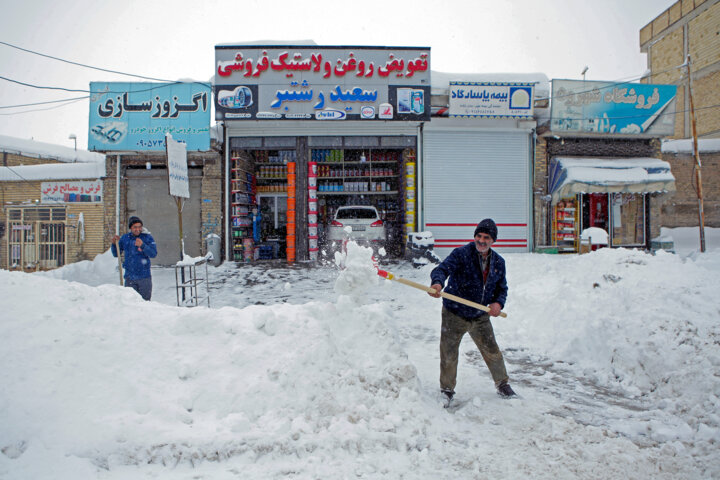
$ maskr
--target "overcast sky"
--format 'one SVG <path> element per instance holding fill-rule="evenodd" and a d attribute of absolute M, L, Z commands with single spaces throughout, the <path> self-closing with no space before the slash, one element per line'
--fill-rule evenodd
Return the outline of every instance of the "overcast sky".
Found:
<path fill-rule="evenodd" d="M 59 2 L 55 0 L 0 0 L 0 41 L 43 54 L 106 69 L 170 80 L 188 79 L 209 81 L 214 72 L 214 45 L 224 43 L 238 43 L 262 40 L 314 40 L 318 45 L 431 46 L 431 69 L 437 71 L 460 73 L 544 73 L 550 78 L 580 79 L 584 66 L 588 65 L 587 80 L 637 80 L 646 69 L 646 60 L 639 48 L 639 30 L 676 1 L 672 0 L 468 0 L 431 1 L 427 0 L 365 0 L 361 1 L 315 0 L 310 2 L 262 0 L 208 1 L 124 0 L 120 1 L 74 0 Z M 68 135 L 76 134 L 79 149 L 87 149 L 88 99 L 79 100 L 69 105 L 55 104 L 0 109 L 0 134 L 69 146 L 74 146 Z M 22 51 L 0 44 L 0 77 L 38 86 L 87 91 L 90 81 L 140 81 L 144 80 L 79 67 Z M 88 93 L 31 88 L 0 79 L 0 107 L 82 97 Z"/>

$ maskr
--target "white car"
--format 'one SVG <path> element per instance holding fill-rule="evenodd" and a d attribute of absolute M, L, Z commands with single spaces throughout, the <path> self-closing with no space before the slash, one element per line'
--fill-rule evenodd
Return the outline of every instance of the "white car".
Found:
<path fill-rule="evenodd" d="M 378 248 L 384 246 L 386 239 L 386 230 L 384 225 L 376 208 L 372 206 L 344 206 L 338 208 L 332 221 L 328 227 L 327 234 L 327 239 L 329 243 L 339 244 L 348 239 L 361 243 L 368 243 Z"/>

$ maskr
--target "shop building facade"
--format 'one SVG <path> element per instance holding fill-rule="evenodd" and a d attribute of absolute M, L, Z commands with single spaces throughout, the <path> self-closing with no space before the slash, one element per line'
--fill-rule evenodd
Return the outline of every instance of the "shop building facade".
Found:
<path fill-rule="evenodd" d="M 104 251 L 103 227 L 108 213 L 107 194 L 104 188 L 105 173 L 105 159 L 103 155 L 32 141 L 0 136 L 0 151 L 2 155 L 0 176 L 0 268 L 24 271 L 49 270 L 82 260 L 90 260 Z"/>
<path fill-rule="evenodd" d="M 174 265 L 184 254 L 194 257 L 205 255 L 208 235 L 222 236 L 222 164 L 218 146 L 211 143 L 210 116 L 212 96 L 211 87 L 203 82 L 155 83 L 92 82 L 90 86 L 91 93 L 88 137 L 89 149 L 106 153 L 108 158 L 105 185 L 107 201 L 110 208 L 105 225 L 105 249 L 109 248 L 109 239 L 113 233 L 123 234 L 128 231 L 127 221 L 130 216 L 140 216 L 144 225 L 153 235 L 158 246 L 158 254 L 153 263 L 157 265 Z M 173 140 L 184 143 L 187 153 L 187 181 L 190 197 L 181 200 L 181 214 L 178 207 L 177 198 L 170 195 L 166 142 L 168 133 Z M 182 217 L 182 244 L 180 237 L 180 213 Z"/>
<path fill-rule="evenodd" d="M 544 97 L 548 96 L 548 80 L 543 74 L 486 75 L 472 74 L 449 74 L 433 72 L 433 118 L 423 128 L 421 164 L 420 223 L 422 230 L 433 232 L 436 253 L 443 259 L 455 248 L 471 241 L 475 226 L 482 218 L 493 218 L 499 227 L 499 237 L 493 247 L 502 253 L 532 252 L 534 242 L 532 208 L 532 172 L 535 140 L 537 91 Z"/>
<path fill-rule="evenodd" d="M 675 87 L 670 85 L 624 84 L 562 80 L 553 80 L 551 118 L 540 129 L 536 148 L 534 177 L 536 234 L 540 246 L 567 253 L 580 252 L 583 239 L 591 239 L 593 244 L 621 247 L 650 248 L 652 239 L 660 234 L 662 206 L 676 190 L 674 177 L 669 163 L 661 159 L 661 139 L 674 131 Z"/>
<path fill-rule="evenodd" d="M 327 229 L 335 221 L 334 214 L 340 206 L 371 206 L 377 209 L 386 234 L 382 247 L 391 255 L 401 253 L 407 231 L 417 231 L 417 177 L 415 173 L 422 124 L 430 118 L 430 49 L 409 47 L 346 47 L 303 45 L 218 45 L 215 50 L 216 60 L 215 84 L 216 120 L 223 122 L 225 134 L 225 213 L 228 220 L 225 238 L 225 259 L 237 261 L 278 258 L 311 262 L 341 246 L 329 244 Z"/>

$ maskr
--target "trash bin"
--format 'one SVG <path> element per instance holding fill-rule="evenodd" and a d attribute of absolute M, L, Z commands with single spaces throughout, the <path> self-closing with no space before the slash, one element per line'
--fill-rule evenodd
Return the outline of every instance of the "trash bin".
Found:
<path fill-rule="evenodd" d="M 440 263 L 440 259 L 433 250 L 434 246 L 434 237 L 431 232 L 426 231 L 422 232 L 409 232 L 406 247 L 406 258 L 412 261 L 414 267 L 418 268 L 431 263 Z"/>
<path fill-rule="evenodd" d="M 212 259 L 209 260 L 209 263 L 214 266 L 219 266 L 222 262 L 221 251 L 221 247 L 220 236 L 216 234 L 209 234 L 205 237 L 206 245 L 206 251 L 212 253 Z"/>

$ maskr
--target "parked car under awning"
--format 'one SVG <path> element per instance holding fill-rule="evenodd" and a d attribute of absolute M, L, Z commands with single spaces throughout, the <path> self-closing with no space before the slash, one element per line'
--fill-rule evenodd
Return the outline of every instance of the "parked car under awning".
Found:
<path fill-rule="evenodd" d="M 562 198 L 571 197 L 579 193 L 642 193 L 675 192 L 675 179 L 671 171 L 669 163 L 655 158 L 619 158 L 615 159 L 579 157 L 556 157 L 551 160 L 549 173 L 550 183 L 549 187 L 553 204 Z"/>

